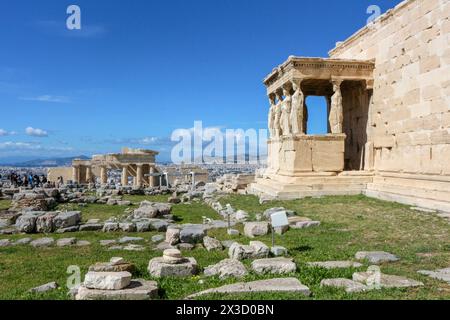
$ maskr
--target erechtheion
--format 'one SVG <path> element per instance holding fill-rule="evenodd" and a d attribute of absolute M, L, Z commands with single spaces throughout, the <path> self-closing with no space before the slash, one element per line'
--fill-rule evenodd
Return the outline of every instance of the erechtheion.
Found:
<path fill-rule="evenodd" d="M 264 81 L 267 91 L 270 108 L 269 115 L 268 169 L 249 187 L 252 193 L 285 199 L 299 198 L 309 196 L 355 194 L 363 193 L 369 196 L 435 209 L 450 211 L 450 5 L 449 0 L 409 0 L 403 2 L 332 49 L 328 58 L 291 57 L 266 77 Z M 305 102 L 307 96 L 324 96 L 328 104 L 328 135 L 307 135 L 307 109 Z"/>

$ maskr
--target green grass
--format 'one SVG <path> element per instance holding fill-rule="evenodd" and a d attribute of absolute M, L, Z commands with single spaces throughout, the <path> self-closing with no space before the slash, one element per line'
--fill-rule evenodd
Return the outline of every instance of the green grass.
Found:
<path fill-rule="evenodd" d="M 11 204 L 11 201 L 9 200 L 0 200 L 0 210 L 4 210 L 9 208 Z"/>
<path fill-rule="evenodd" d="M 158 196 L 124 196 L 124 200 L 132 201 L 132 206 L 113 206 L 101 204 L 89 204 L 81 206 L 77 204 L 61 204 L 57 206 L 56 210 L 72 210 L 81 211 L 82 215 L 82 220 L 86 221 L 90 219 L 98 219 L 104 221 L 112 217 L 124 217 L 129 215 L 131 213 L 126 213 L 126 210 L 132 210 L 138 207 L 140 202 L 146 200 L 154 202 L 167 202 L 168 196 L 156 195 Z M 211 208 L 202 202 L 193 202 L 190 204 L 178 204 L 172 205 L 172 213 L 174 216 L 174 220 L 178 223 L 203 223 L 203 216 L 213 219 L 220 219 L 221 217 Z"/>
<path fill-rule="evenodd" d="M 200 299 L 338 299 L 450 299 L 450 285 L 418 274 L 417 270 L 449 267 L 450 257 L 450 223 L 432 214 L 426 214 L 410 210 L 407 206 L 371 199 L 362 196 L 313 198 L 294 201 L 274 202 L 260 206 L 257 198 L 251 196 L 232 196 L 221 199 L 222 204 L 230 203 L 235 209 L 242 209 L 252 213 L 262 213 L 267 207 L 282 206 L 294 210 L 300 215 L 322 221 L 321 226 L 302 230 L 291 230 L 282 236 L 276 236 L 276 244 L 286 246 L 299 267 L 293 275 L 310 288 L 313 294 L 310 298 L 294 294 L 208 295 Z M 65 285 L 67 277 L 66 270 L 69 265 L 79 265 L 83 276 L 90 264 L 100 261 L 107 261 L 114 256 L 122 256 L 137 265 L 135 277 L 151 279 L 146 271 L 149 259 L 162 254 L 153 250 L 151 242 L 144 243 L 149 249 L 142 252 L 108 251 L 97 243 L 102 239 L 118 239 L 123 233 L 107 234 L 99 232 L 81 232 L 68 235 L 51 235 L 55 238 L 72 236 L 93 242 L 89 248 L 61 248 L 35 249 L 28 246 L 0 248 L 0 299 L 67 299 Z M 398 262 L 381 265 L 382 272 L 404 276 L 424 282 L 423 288 L 379 290 L 356 294 L 347 294 L 342 290 L 320 288 L 320 281 L 325 278 L 340 277 L 351 278 L 352 272 L 367 269 L 367 264 L 358 269 L 330 270 L 306 267 L 306 262 L 345 259 L 351 259 L 358 250 L 384 250 L 394 253 L 402 259 Z M 236 282 L 235 279 L 221 280 L 200 275 L 183 279 L 156 279 L 161 287 L 161 299 L 181 299 L 190 294 L 206 289 Z M 217 214 L 204 204 L 193 203 L 192 205 L 181 204 L 173 206 L 173 213 L 181 223 L 200 222 L 202 216 L 217 218 Z M 227 252 L 208 252 L 202 248 L 183 253 L 195 257 L 202 268 L 226 258 Z M 63 288 L 46 294 L 28 294 L 27 289 L 56 280 Z M 81 208 L 84 214 L 99 217 L 117 214 L 111 209 L 98 205 Z M 212 230 L 208 234 L 222 240 L 234 239 L 242 243 L 248 243 L 249 239 L 242 236 L 229 237 L 224 230 Z M 270 278 L 275 276 L 260 276 L 252 273 L 243 280 L 247 281 Z M 130 234 L 150 239 L 155 233 Z M 258 238 L 270 246 L 270 235 Z M 0 238 L 16 239 L 24 236 L 0 236 Z M 250 261 L 245 261 L 246 266 L 250 266 Z M 33 238 L 43 236 L 33 234 Z M 199 283 L 200 279 L 204 280 L 203 284 Z"/>

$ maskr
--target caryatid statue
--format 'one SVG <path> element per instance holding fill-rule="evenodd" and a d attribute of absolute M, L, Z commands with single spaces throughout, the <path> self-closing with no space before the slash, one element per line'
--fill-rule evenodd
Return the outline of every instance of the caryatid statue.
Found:
<path fill-rule="evenodd" d="M 294 92 L 292 96 L 292 108 L 290 116 L 291 127 L 292 129 L 292 134 L 296 135 L 297 134 L 305 134 L 304 119 L 305 115 L 304 114 L 304 95 L 301 89 L 301 84 L 302 80 L 292 80 L 292 85 Z"/>
<path fill-rule="evenodd" d="M 268 116 L 268 127 L 270 135 L 270 137 L 275 137 L 276 133 L 275 132 L 275 108 L 276 110 L 275 96 L 272 94 L 270 94 L 269 97 L 270 104 L 270 108 Z"/>
<path fill-rule="evenodd" d="M 283 103 L 282 95 L 278 91 L 274 94 L 276 95 L 277 103 L 275 106 L 274 123 L 274 127 L 275 137 L 279 137 L 282 135 L 281 118 L 281 112 L 282 101 Z"/>
<path fill-rule="evenodd" d="M 332 80 L 334 93 L 331 99 L 331 105 L 329 118 L 330 128 L 332 134 L 339 134 L 343 133 L 343 115 L 342 96 L 340 87 L 342 82 L 341 80 Z"/>
<path fill-rule="evenodd" d="M 292 132 L 291 122 L 290 118 L 292 106 L 292 99 L 290 91 L 285 87 L 283 87 L 283 94 L 285 98 L 284 99 L 282 103 L 281 113 L 281 117 L 282 135 L 290 135 Z"/>

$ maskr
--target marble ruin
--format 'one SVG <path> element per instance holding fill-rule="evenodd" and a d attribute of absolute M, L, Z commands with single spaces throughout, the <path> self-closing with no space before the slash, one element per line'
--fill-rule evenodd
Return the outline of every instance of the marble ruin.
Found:
<path fill-rule="evenodd" d="M 449 2 L 439 0 L 421 1 L 410 1 L 403 2 L 332 49 L 329 58 L 290 57 L 264 79 L 269 102 L 268 124 L 270 133 L 268 144 L 268 167 L 250 186 L 250 192 L 262 196 L 283 199 L 293 199 L 309 196 L 363 194 L 370 196 L 438 210 L 450 211 L 450 90 L 450 41 Z M 328 106 L 328 133 L 324 135 L 307 135 L 308 109 L 305 102 L 308 96 L 324 96 Z"/>
<path fill-rule="evenodd" d="M 58 178 L 62 177 L 64 182 L 70 181 L 77 184 L 82 185 L 93 184 L 98 183 L 102 185 L 108 184 L 108 174 L 110 170 L 121 171 L 121 177 L 120 182 L 121 186 L 127 186 L 131 184 L 137 188 L 142 188 L 146 187 L 150 188 L 188 183 L 193 184 L 201 182 L 205 183 L 208 182 L 209 176 L 208 171 L 194 166 L 184 165 L 176 167 L 168 167 L 163 169 L 156 164 L 156 157 L 159 153 L 157 151 L 140 149 L 123 148 L 121 153 L 101 155 L 94 155 L 91 160 L 75 159 L 72 163 L 72 167 L 61 167 L 48 169 L 48 180 L 52 182 L 58 182 Z"/>

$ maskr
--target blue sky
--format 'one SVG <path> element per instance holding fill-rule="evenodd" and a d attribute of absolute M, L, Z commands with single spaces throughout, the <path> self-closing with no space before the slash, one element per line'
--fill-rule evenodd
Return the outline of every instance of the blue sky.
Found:
<path fill-rule="evenodd" d="M 205 127 L 257 129 L 266 127 L 268 104 L 262 80 L 274 67 L 286 60 L 289 55 L 325 57 L 336 41 L 344 40 L 364 25 L 370 15 L 366 12 L 369 5 L 378 4 L 383 12 L 397 4 L 400 0 L 318 0 L 314 1 L 288 0 L 171 0 L 165 1 L 139 0 L 121 1 L 103 0 L 41 1 L 4 1 L 0 13 L 0 162 L 14 159 L 81 155 L 118 151 L 123 146 L 149 148 L 161 151 L 160 160 L 167 160 L 170 153 L 170 135 L 176 128 L 192 128 L 195 120 L 202 120 Z M 311 133 L 320 133 L 327 127 L 321 100 L 309 99 L 310 118 Z M 66 27 L 67 8 L 71 3 L 80 6 L 82 30 L 69 31 Z"/>

